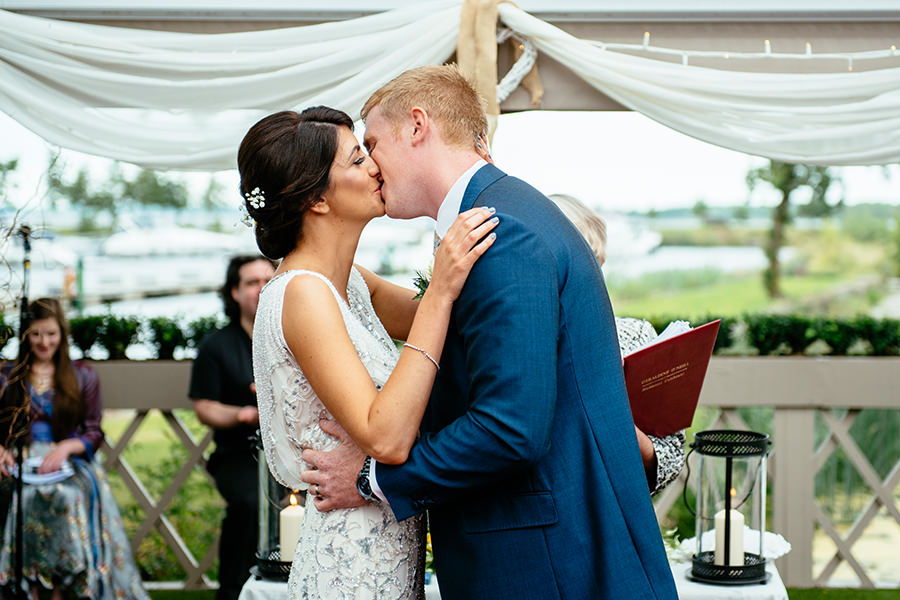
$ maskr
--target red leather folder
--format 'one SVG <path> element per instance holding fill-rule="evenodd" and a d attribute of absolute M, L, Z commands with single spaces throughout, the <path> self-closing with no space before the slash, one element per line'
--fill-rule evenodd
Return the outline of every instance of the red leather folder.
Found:
<path fill-rule="evenodd" d="M 645 433 L 659 437 L 670 435 L 691 425 L 721 320 L 715 320 L 635 351 L 624 357 L 625 382 L 635 424 Z"/>

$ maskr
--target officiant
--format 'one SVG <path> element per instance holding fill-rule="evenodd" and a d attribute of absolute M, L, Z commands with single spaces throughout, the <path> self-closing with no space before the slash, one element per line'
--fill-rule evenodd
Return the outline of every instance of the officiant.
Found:
<path fill-rule="evenodd" d="M 24 436 L 29 457 L 24 466 L 22 502 L 23 512 L 24 586 L 33 598 L 42 590 L 51 590 L 53 600 L 71 597 L 110 600 L 122 598 L 149 600 L 132 557 L 129 542 L 114 498 L 100 463 L 93 459 L 103 439 L 101 402 L 98 376 L 87 364 L 69 359 L 68 324 L 59 300 L 41 297 L 28 306 L 31 322 L 21 340 L 18 360 L 0 368 L 0 390 L 2 394 L 0 472 L 3 486 L 10 485 L 14 462 L 11 448 L 16 437 Z M 15 499 L 4 529 L 0 559 L 0 582 L 4 597 L 13 597 L 15 534 Z M 24 413 L 30 417 L 16 419 Z"/>

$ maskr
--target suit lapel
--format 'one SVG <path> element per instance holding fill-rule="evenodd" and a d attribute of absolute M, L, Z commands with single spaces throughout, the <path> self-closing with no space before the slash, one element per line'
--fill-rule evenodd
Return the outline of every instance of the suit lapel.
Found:
<path fill-rule="evenodd" d="M 507 175 L 493 165 L 488 163 L 476 172 L 470 181 L 465 191 L 460 207 L 460 213 L 472 208 L 476 200 L 483 191 L 490 185 L 502 177 Z"/>

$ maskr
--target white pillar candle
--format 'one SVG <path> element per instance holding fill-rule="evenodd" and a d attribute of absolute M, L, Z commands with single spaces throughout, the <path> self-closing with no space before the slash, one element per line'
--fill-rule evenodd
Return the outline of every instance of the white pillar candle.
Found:
<path fill-rule="evenodd" d="M 299 538 L 301 525 L 303 517 L 304 507 L 298 505 L 294 493 L 290 494 L 290 504 L 280 512 L 279 529 L 280 561 L 285 562 L 292 562 L 294 557 L 296 546 Z"/>
<path fill-rule="evenodd" d="M 722 510 L 715 514 L 715 530 L 716 538 L 714 552 L 714 563 L 725 567 L 725 548 L 727 542 L 729 550 L 729 566 L 744 566 L 743 538 L 744 516 L 739 512 L 733 509 L 728 512 L 728 518 L 730 523 L 729 540 L 725 541 L 725 527 L 726 511 Z"/>

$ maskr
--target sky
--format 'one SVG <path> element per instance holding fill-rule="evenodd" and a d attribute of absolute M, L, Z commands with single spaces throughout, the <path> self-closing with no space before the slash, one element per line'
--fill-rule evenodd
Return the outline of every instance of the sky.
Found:
<path fill-rule="evenodd" d="M 750 197 L 744 181 L 748 169 L 765 163 L 763 159 L 717 147 L 686 136 L 634 112 L 572 112 L 534 111 L 502 115 L 493 142 L 492 151 L 495 162 L 508 173 L 524 179 L 546 194 L 563 193 L 573 195 L 601 212 L 643 211 L 692 206 L 701 200 L 710 206 L 736 206 L 750 200 L 752 205 L 767 206 L 778 201 L 774 192 L 761 188 Z M 19 167 L 11 182 L 17 186 L 9 196 L 18 207 L 27 201 L 29 208 L 39 209 L 41 195 L 37 184 L 46 168 L 48 154 L 55 149 L 4 114 L 0 114 L 0 162 L 19 157 Z M 894 165 L 887 169 L 891 177 L 886 177 L 882 167 L 847 167 L 840 169 L 844 184 L 843 194 L 847 203 L 882 202 L 900 205 L 900 166 Z M 72 170 L 85 165 L 99 180 L 104 177 L 113 161 L 64 150 L 60 154 Z M 186 179 L 198 198 L 209 182 L 210 174 L 171 172 L 173 176 Z M 229 190 L 237 190 L 237 171 L 224 171 L 214 174 Z"/>

